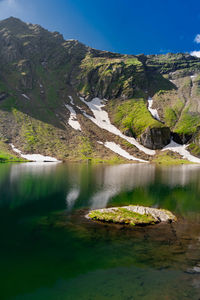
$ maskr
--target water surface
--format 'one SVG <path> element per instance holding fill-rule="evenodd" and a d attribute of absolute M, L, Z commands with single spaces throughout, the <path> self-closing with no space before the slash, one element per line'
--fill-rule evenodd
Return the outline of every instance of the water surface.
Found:
<path fill-rule="evenodd" d="M 141 299 L 200 299 L 200 165 L 190 165 L 159 168 L 149 164 L 131 164 L 107 166 L 103 165 L 63 164 L 28 164 L 0 164 L 0 281 L 1 285 L 0 294 L 0 299 L 4 300 L 75 300 L 118 299 L 122 300 Z M 84 213 L 89 209 L 128 204 L 139 204 L 168 209 L 175 213 L 180 220 L 177 224 L 130 228 L 98 224 L 84 219 Z"/>

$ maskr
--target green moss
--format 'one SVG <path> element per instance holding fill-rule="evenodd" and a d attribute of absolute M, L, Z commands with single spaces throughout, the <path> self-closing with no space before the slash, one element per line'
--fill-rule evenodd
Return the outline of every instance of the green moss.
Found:
<path fill-rule="evenodd" d="M 119 126 L 121 130 L 124 130 L 129 129 L 133 132 L 135 136 L 139 136 L 142 132 L 144 132 L 146 128 L 151 127 L 149 128 L 158 127 L 162 127 L 163 125 L 162 123 L 154 119 L 151 115 L 147 108 L 147 106 L 146 102 L 142 99 L 138 100 L 132 99 L 120 103 L 120 105 L 118 102 L 116 108 L 114 105 L 114 111 L 112 111 L 113 106 L 109 109 L 112 116 L 115 124 Z"/>
<path fill-rule="evenodd" d="M 190 134 L 195 133 L 197 128 L 200 124 L 200 116 L 197 114 L 193 114 L 188 111 L 188 109 L 184 109 L 186 110 L 182 113 L 181 118 L 177 124 L 174 130 L 174 132 L 181 134 Z"/>
<path fill-rule="evenodd" d="M 175 112 L 172 108 L 166 107 L 164 111 L 164 119 L 167 126 L 172 127 L 176 124 L 177 118 L 177 116 Z"/>
<path fill-rule="evenodd" d="M 199 157 L 200 155 L 200 146 L 195 143 L 191 143 L 188 147 L 188 150 L 190 150 L 192 154 Z"/>
<path fill-rule="evenodd" d="M 181 112 L 184 106 L 183 100 L 182 102 L 181 99 L 178 98 L 173 106 L 173 109 L 176 114 L 176 115 L 180 115 Z"/>
<path fill-rule="evenodd" d="M 165 90 L 160 90 L 157 92 L 157 96 L 163 95 L 169 92 Z"/>
<path fill-rule="evenodd" d="M 129 59 L 125 59 L 124 62 L 125 64 L 129 66 L 130 65 L 142 66 L 142 63 L 136 58 L 127 58 Z"/>
<path fill-rule="evenodd" d="M 55 127 L 50 124 L 34 119 L 16 109 L 13 109 L 13 114 L 17 123 L 19 127 L 19 135 L 23 142 L 23 150 L 29 152 L 37 152 L 39 148 L 41 152 L 48 154 L 56 153 L 58 156 L 63 157 L 68 154 L 68 150 L 66 146 L 59 137 L 58 131 Z"/>
<path fill-rule="evenodd" d="M 124 224 L 128 224 L 133 226 L 139 224 L 154 224 L 157 222 L 156 219 L 149 215 L 143 215 L 129 210 L 125 208 L 116 208 L 111 211 L 95 210 L 91 211 L 88 216 L 92 219 L 97 221 L 101 221 L 106 222 Z"/>
<path fill-rule="evenodd" d="M 79 145 L 78 152 L 79 152 L 81 157 L 84 159 L 89 159 L 92 157 L 90 157 L 93 151 L 91 143 L 89 139 L 90 138 L 84 137 L 79 137 Z"/>
<path fill-rule="evenodd" d="M 192 163 L 187 160 L 179 158 L 181 157 L 176 153 L 167 151 L 163 151 L 165 152 L 161 152 L 153 158 L 152 162 L 157 164 L 166 165 L 164 166 L 175 165 L 186 164 L 190 164 Z"/>
<path fill-rule="evenodd" d="M 2 141 L 0 141 L 0 163 L 11 162 L 23 162 L 27 160 L 25 160 L 20 158 L 11 153 L 10 149 L 9 151 L 9 146 Z"/>

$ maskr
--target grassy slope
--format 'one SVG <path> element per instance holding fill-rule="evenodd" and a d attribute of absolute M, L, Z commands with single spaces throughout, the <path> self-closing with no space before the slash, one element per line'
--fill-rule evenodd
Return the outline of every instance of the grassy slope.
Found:
<path fill-rule="evenodd" d="M 0 141 L 0 163 L 11 162 L 22 162 L 27 160 L 25 160 L 20 158 L 13 154 L 10 148 L 7 144 L 2 141 Z"/>
<path fill-rule="evenodd" d="M 131 100 L 121 101 L 110 101 L 107 106 L 107 108 L 111 117 L 112 121 L 123 131 L 130 130 L 133 134 L 133 135 L 137 137 L 138 136 L 143 132 L 144 132 L 146 128 L 151 127 L 149 128 L 158 127 L 162 127 L 163 125 L 162 123 L 154 119 L 151 115 L 147 108 L 147 102 L 142 99 L 137 100 L 135 99 L 129 99 Z"/>
<path fill-rule="evenodd" d="M 24 100 L 20 95 L 10 96 L 5 100 L 0 103 L 0 118 L 1 116 L 0 126 L 1 134 L 11 142 L 12 141 L 15 145 L 26 153 L 40 153 L 46 155 L 54 156 L 62 160 L 85 161 L 117 163 L 118 162 L 124 162 L 125 160 L 107 149 L 100 145 L 96 146 L 96 141 L 91 137 L 89 132 L 78 132 L 69 127 L 64 126 L 68 121 L 69 115 L 68 111 L 63 107 L 62 94 L 58 103 L 59 97 L 55 98 L 48 93 L 44 100 L 39 93 L 35 93 L 37 87 L 30 91 L 26 92 L 30 96 L 31 101 Z M 40 74 L 40 79 L 45 89 L 48 84 L 49 80 L 44 78 Z M 71 92 L 67 88 L 63 91 L 66 102 Z M 58 99 L 54 107 L 48 105 L 54 100 Z M 54 94 L 56 89 L 52 89 Z M 59 118 L 55 115 L 59 113 Z M 45 101 L 49 101 L 46 105 Z M 52 110 L 48 110 L 49 106 Z"/>
<path fill-rule="evenodd" d="M 168 166 L 173 165 L 190 164 L 192 163 L 187 160 L 182 159 L 180 155 L 176 153 L 169 151 L 163 151 L 165 152 L 160 152 L 153 158 L 151 162 L 154 163 L 161 165 Z"/>
<path fill-rule="evenodd" d="M 123 56 L 118 58 L 92 57 L 89 53 L 82 61 L 80 68 L 80 72 L 78 76 L 79 82 L 77 88 L 82 95 L 86 96 L 90 96 L 94 92 L 93 79 L 96 91 L 108 98 L 112 98 L 111 96 L 115 97 L 121 91 L 123 91 L 123 94 L 127 96 L 127 97 L 133 93 L 133 85 L 138 86 L 145 85 L 144 78 L 144 72 L 142 63 L 135 57 L 130 58 L 130 57 Z M 134 94 L 137 95 L 144 96 L 144 92 L 141 88 L 139 91 L 135 89 Z"/>

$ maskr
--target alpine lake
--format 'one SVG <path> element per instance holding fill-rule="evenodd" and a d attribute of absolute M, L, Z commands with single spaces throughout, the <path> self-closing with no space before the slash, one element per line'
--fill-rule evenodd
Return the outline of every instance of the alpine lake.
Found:
<path fill-rule="evenodd" d="M 133 164 L 107 165 L 48 163 L 39 164 L 33 163 L 0 164 L 0 300 L 9 300 L 129 300 L 186 299 L 195 300 L 200 299 L 200 166 L 196 164 L 167 167 L 159 167 L 152 164 Z M 85 214 L 91 209 L 115 206 L 121 206 L 131 204 L 148 206 L 168 209 L 178 217 L 177 223 L 129 227 L 95 222 L 85 218 Z"/>

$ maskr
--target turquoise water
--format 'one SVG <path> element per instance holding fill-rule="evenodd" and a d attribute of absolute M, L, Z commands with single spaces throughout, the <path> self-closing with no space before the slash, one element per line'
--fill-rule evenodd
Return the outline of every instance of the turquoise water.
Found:
<path fill-rule="evenodd" d="M 25 300 L 67 300 L 120 299 L 124 300 L 141 299 L 200 299 L 200 166 L 192 165 L 158 168 L 149 164 L 133 164 L 108 166 L 102 165 L 60 164 L 47 164 L 43 165 L 31 164 L 1 164 L 0 170 L 0 299 Z M 100 224 L 88 221 L 84 216 L 88 209 L 119 205 L 124 204 L 140 204 L 169 209 L 177 215 L 179 220 L 177 224 L 129 228 Z"/>

